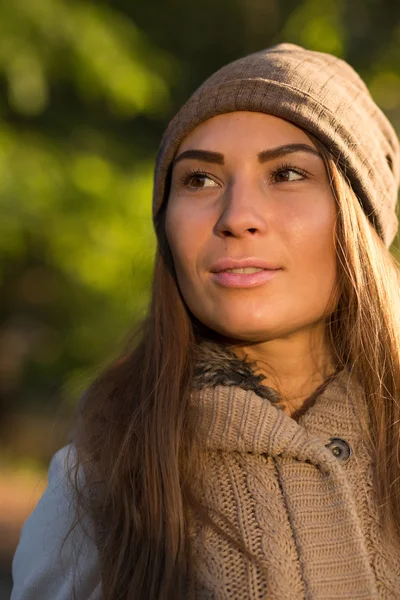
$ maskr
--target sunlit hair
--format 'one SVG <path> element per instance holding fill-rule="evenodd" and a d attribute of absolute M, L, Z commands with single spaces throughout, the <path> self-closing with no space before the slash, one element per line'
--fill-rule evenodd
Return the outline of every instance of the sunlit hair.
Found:
<path fill-rule="evenodd" d="M 369 417 L 360 419 L 366 440 L 370 441 L 373 451 L 374 487 L 386 535 L 400 542 L 400 315 L 400 272 L 398 263 L 386 247 L 368 220 L 353 191 L 325 149 L 317 143 L 325 161 L 338 207 L 336 242 L 339 301 L 337 309 L 328 322 L 328 331 L 338 363 L 350 368 L 364 391 Z"/>
<path fill-rule="evenodd" d="M 201 519 L 211 520 L 210 516 L 196 505 L 192 489 L 194 466 L 197 457 L 193 423 L 189 409 L 189 394 L 194 365 L 194 351 L 199 339 L 199 333 L 180 295 L 165 234 L 165 208 L 157 218 L 156 229 L 159 240 L 148 317 L 133 336 L 124 354 L 94 381 L 82 400 L 71 440 L 77 449 L 78 465 L 84 468 L 87 485 L 83 490 L 74 478 L 79 510 L 88 510 L 96 526 L 104 596 L 105 600 L 177 600 L 194 596 L 189 526 L 194 510 Z M 327 321 L 327 335 L 330 340 L 337 366 L 351 369 L 365 393 L 369 414 L 360 411 L 360 421 L 372 450 L 374 487 L 386 534 L 400 542 L 400 422 L 399 393 L 400 382 L 399 271 L 394 260 L 370 224 L 355 195 L 326 149 L 314 140 L 324 159 L 337 206 L 336 244 L 337 250 L 337 308 Z M 242 548 L 242 542 L 232 535 L 233 542 Z"/>

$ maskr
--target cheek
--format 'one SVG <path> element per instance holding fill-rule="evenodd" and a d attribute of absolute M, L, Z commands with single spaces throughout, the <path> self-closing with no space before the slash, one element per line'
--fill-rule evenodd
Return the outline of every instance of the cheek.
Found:
<path fill-rule="evenodd" d="M 293 202 L 289 202 L 280 207 L 280 209 L 275 216 L 277 225 L 281 223 L 281 232 L 282 238 L 287 240 L 293 247 L 293 251 L 297 247 L 310 255 L 315 251 L 321 250 L 329 252 L 333 252 L 334 248 L 334 239 L 336 216 L 336 207 L 334 199 L 330 192 L 318 193 L 311 191 L 308 195 L 295 198 Z"/>
<path fill-rule="evenodd" d="M 308 211 L 305 215 L 298 216 L 291 225 L 291 235 L 286 238 L 291 240 L 289 251 L 291 258 L 291 272 L 294 280 L 298 286 L 303 289 L 305 295 L 315 294 L 315 302 L 325 302 L 335 284 L 336 278 L 335 222 L 337 217 L 333 200 L 328 203 L 316 203 L 315 210 Z"/>
<path fill-rule="evenodd" d="M 193 212 L 179 206 L 172 201 L 170 206 L 167 207 L 166 222 L 166 233 L 169 246 L 171 250 L 178 279 L 180 285 L 185 281 L 194 276 L 199 255 L 203 244 L 204 230 L 199 219 L 193 219 Z"/>

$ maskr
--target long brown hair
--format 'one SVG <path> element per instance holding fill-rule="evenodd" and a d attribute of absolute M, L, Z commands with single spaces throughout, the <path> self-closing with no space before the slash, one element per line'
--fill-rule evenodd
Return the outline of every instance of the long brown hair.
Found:
<path fill-rule="evenodd" d="M 165 600 L 191 597 L 193 578 L 188 528 L 193 508 L 191 497 L 191 475 L 196 454 L 194 432 L 188 409 L 191 379 L 194 367 L 194 353 L 199 334 L 179 292 L 171 256 L 165 236 L 165 209 L 159 213 L 156 224 L 158 246 L 148 316 L 124 353 L 94 381 L 81 403 L 72 440 L 77 450 L 78 467 L 82 466 L 86 475 L 88 494 L 76 484 L 76 493 L 80 506 L 86 507 L 97 526 L 104 600 Z M 317 143 L 325 162 L 337 205 L 336 240 L 339 302 L 326 324 L 338 366 L 350 368 L 361 383 L 367 399 L 369 416 L 363 425 L 374 450 L 375 489 L 383 523 L 389 533 L 400 540 L 400 427 L 399 270 L 394 260 L 372 227 L 351 188 L 325 148 Z"/>

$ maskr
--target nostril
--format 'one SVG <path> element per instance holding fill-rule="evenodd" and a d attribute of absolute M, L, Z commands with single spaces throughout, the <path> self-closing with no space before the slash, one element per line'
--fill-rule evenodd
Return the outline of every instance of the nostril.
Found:
<path fill-rule="evenodd" d="M 257 230 L 256 228 L 249 228 L 248 230 L 251 234 L 255 234 Z"/>

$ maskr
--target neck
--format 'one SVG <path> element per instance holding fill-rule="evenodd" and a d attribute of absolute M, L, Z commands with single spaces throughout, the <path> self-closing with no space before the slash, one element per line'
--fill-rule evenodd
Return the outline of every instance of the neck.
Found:
<path fill-rule="evenodd" d="M 326 342 L 323 327 L 319 330 L 301 331 L 286 337 L 258 343 L 235 345 L 234 350 L 239 357 L 255 362 L 259 373 L 266 377 L 266 384 L 278 391 L 285 412 L 291 416 L 301 412 L 308 406 L 310 398 L 313 394 L 335 371 L 332 354 Z"/>

